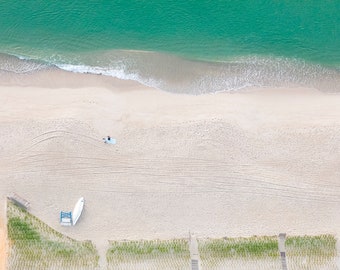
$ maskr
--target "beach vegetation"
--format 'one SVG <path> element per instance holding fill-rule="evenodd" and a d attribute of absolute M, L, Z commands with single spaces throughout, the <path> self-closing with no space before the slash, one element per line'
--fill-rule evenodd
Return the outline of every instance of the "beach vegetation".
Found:
<path fill-rule="evenodd" d="M 13 241 L 17 242 L 26 240 L 27 241 L 36 241 L 40 242 L 41 240 L 39 233 L 26 222 L 18 217 L 13 217 L 8 220 L 8 228 L 10 228 L 9 233 L 9 238 Z"/>
<path fill-rule="evenodd" d="M 190 257 L 188 244 L 186 239 L 175 239 L 171 240 L 151 240 L 129 241 L 111 241 L 107 254 L 108 269 L 135 269 L 139 267 L 148 267 L 142 269 L 158 269 L 162 268 L 167 269 L 184 269 L 188 268 Z"/>
<path fill-rule="evenodd" d="M 296 255 L 300 255 L 316 254 L 317 256 L 328 257 L 332 257 L 336 255 L 336 239 L 333 235 L 325 234 L 327 235 L 309 236 L 295 236 L 287 237 L 286 244 L 287 253 L 292 256 Z"/>
<path fill-rule="evenodd" d="M 111 246 L 108 252 L 116 254 L 118 253 L 125 254 L 127 253 L 139 255 L 162 254 L 169 254 L 167 253 L 175 254 L 179 254 L 188 251 L 187 244 L 187 240 L 180 240 L 176 239 L 169 241 L 160 241 L 162 240 L 148 241 L 143 240 L 141 241 L 122 241 L 124 242 L 116 241 L 112 241 Z"/>
<path fill-rule="evenodd" d="M 212 239 L 208 239 L 199 241 L 199 248 L 202 252 L 202 256 L 217 257 L 277 257 L 278 255 L 278 244 L 277 237 L 272 237 L 268 236 L 258 237 L 254 236 L 249 238 L 234 238 Z"/>
<path fill-rule="evenodd" d="M 42 222 L 37 218 L 26 211 L 9 202 L 7 208 L 7 216 L 8 220 L 7 225 L 9 243 L 10 243 L 8 263 L 8 269 L 72 269 L 97 269 L 99 257 L 94 245 L 89 241 L 77 241 L 62 234 L 56 231 Z"/>
<path fill-rule="evenodd" d="M 198 241 L 199 247 L 199 251 L 203 267 L 209 269 L 269 269 L 280 269 L 281 265 L 277 236 L 254 236 L 247 238 L 234 238 L 212 239 L 202 239 Z M 336 240 L 334 236 L 330 235 L 318 235 L 316 236 L 297 236 L 287 237 L 285 244 L 287 261 L 289 269 L 315 269 L 315 267 L 322 269 L 336 269 L 335 261 L 336 253 Z"/>
<path fill-rule="evenodd" d="M 9 248 L 8 269 L 92 269 L 98 269 L 99 256 L 91 241 L 77 241 L 54 230 L 26 211 L 9 202 L 7 207 Z M 202 266 L 206 269 L 279 269 L 281 264 L 277 236 L 255 236 L 246 238 L 240 237 L 236 238 L 198 239 L 198 246 Z M 106 256 L 108 270 L 115 269 L 187 269 L 190 264 L 190 256 L 188 239 L 173 239 L 169 240 L 110 241 Z M 336 269 L 336 238 L 332 235 L 319 235 L 315 236 L 287 236 L 285 244 L 288 267 L 293 270 L 297 269 L 301 270 L 318 268 L 323 269 Z"/>
<path fill-rule="evenodd" d="M 296 270 L 319 269 L 337 269 L 335 262 L 337 252 L 336 247 L 336 239 L 333 235 L 325 234 L 327 235 L 309 236 L 293 236 L 287 237 L 286 244 L 286 255 L 288 259 L 289 269 Z"/>

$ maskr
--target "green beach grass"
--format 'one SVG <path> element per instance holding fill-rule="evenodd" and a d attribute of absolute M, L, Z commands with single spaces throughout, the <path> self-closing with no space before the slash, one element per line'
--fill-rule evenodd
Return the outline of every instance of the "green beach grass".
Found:
<path fill-rule="evenodd" d="M 274 236 L 272 237 L 265 236 L 261 237 L 254 237 L 256 236 L 248 238 L 233 238 L 215 239 L 211 239 L 203 240 L 199 241 L 199 249 L 203 257 L 219 257 L 223 258 L 246 257 L 252 257 L 256 258 L 267 257 L 278 257 L 278 244 L 277 237 Z"/>
<path fill-rule="evenodd" d="M 10 245 L 8 263 L 8 269 L 37 269 L 90 269 L 92 270 L 98 268 L 98 254 L 93 244 L 89 241 L 80 242 L 65 236 L 51 228 L 32 215 L 9 202 L 7 208 L 7 216 L 8 220 L 7 225 L 8 233 L 8 237 Z"/>
<path fill-rule="evenodd" d="M 94 245 L 89 241 L 77 241 L 61 234 L 48 226 L 32 215 L 8 201 L 7 210 L 7 227 L 10 246 L 9 250 L 8 265 L 8 270 L 21 269 L 99 269 L 98 263 L 99 257 Z M 281 269 L 280 254 L 278 248 L 278 236 L 254 236 L 245 238 L 198 239 L 198 246 L 203 269 L 211 270 L 218 269 L 259 269 L 263 270 Z M 106 254 L 107 270 L 115 269 L 128 270 L 146 269 L 150 270 L 163 269 L 190 269 L 190 256 L 188 239 L 174 239 L 168 240 L 111 241 Z M 336 238 L 332 235 L 319 235 L 317 236 L 288 236 L 286 240 L 286 247 L 287 263 L 290 270 L 318 269 L 337 270 L 336 261 Z"/>
<path fill-rule="evenodd" d="M 289 265 L 289 269 L 294 270 L 321 269 L 325 269 L 329 270 L 334 269 L 338 269 L 336 265 L 336 257 L 337 253 L 336 248 L 336 240 L 334 236 L 330 235 L 320 235 L 318 236 L 297 236 L 287 237 L 286 244 L 286 252 L 288 260 Z"/>
<path fill-rule="evenodd" d="M 313 254 L 313 255 L 328 258 L 336 256 L 336 238 L 332 235 L 320 235 L 318 236 L 295 236 L 287 237 L 286 244 L 287 253 L 291 256 L 307 256 Z"/>
<path fill-rule="evenodd" d="M 107 254 L 108 269 L 175 269 L 189 269 L 190 255 L 187 239 L 174 239 L 172 240 L 156 240 L 148 241 L 144 240 L 138 241 L 111 241 Z"/>
<path fill-rule="evenodd" d="M 278 236 L 254 236 L 246 238 L 199 239 L 198 242 L 201 261 L 203 269 L 260 269 L 264 270 L 281 269 L 281 261 L 278 246 Z M 159 240 L 149 241 L 111 241 L 109 249 L 107 253 L 108 269 L 189 269 L 190 257 L 188 239 L 176 239 L 163 241 Z M 287 258 L 289 269 L 337 269 L 335 261 L 336 257 L 336 240 L 334 236 L 330 235 L 320 235 L 316 236 L 296 236 L 288 237 L 286 241 Z"/>
<path fill-rule="evenodd" d="M 247 238 L 203 239 L 199 241 L 199 250 L 203 267 L 207 269 L 281 269 L 280 253 L 278 247 L 278 240 L 277 236 L 254 236 Z M 336 254 L 336 240 L 334 236 L 330 235 L 319 235 L 317 236 L 297 236 L 287 237 L 286 242 L 286 254 L 289 269 L 333 269 L 337 269 L 335 264 Z"/>
<path fill-rule="evenodd" d="M 202 239 L 198 241 L 200 255 L 202 263 L 202 267 L 206 269 L 264 269 L 262 270 L 271 269 L 280 269 L 279 253 L 278 248 L 278 240 L 276 236 L 263 236 L 259 237 L 253 236 L 255 237 L 241 238 L 206 239 Z"/>

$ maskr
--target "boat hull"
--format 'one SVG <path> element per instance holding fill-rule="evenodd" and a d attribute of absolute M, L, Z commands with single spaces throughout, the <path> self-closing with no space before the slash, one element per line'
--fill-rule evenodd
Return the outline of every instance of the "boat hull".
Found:
<path fill-rule="evenodd" d="M 81 197 L 77 202 L 72 213 L 72 219 L 73 225 L 75 225 L 79 219 L 82 213 L 84 206 L 85 201 L 83 197 Z"/>

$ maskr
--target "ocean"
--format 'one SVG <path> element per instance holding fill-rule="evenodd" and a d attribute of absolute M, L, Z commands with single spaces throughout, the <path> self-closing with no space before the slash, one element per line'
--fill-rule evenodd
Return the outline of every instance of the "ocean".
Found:
<path fill-rule="evenodd" d="M 310 1 L 285 0 L 281 1 L 257 0 L 212 1 L 204 0 L 189 1 L 137 0 L 124 1 L 116 0 L 96 1 L 82 0 L 76 1 L 8 0 L 0 2 L 0 75 L 7 72 L 28 73 L 48 68 L 58 68 L 73 72 L 91 73 L 138 81 L 146 85 L 170 92 L 194 94 L 235 91 L 251 86 L 258 87 L 287 87 L 291 86 L 310 87 L 329 92 L 340 92 L 340 0 Z"/>

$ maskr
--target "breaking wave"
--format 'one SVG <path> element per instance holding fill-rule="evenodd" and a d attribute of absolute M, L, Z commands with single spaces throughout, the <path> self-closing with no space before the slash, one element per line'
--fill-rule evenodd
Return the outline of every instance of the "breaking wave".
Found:
<path fill-rule="evenodd" d="M 313 88 L 328 92 L 340 92 L 340 70 L 294 59 L 287 58 L 254 56 L 241 57 L 219 61 L 201 61 L 187 59 L 172 55 L 153 52 L 139 51 L 123 51 L 116 50 L 112 51 L 86 53 L 75 55 L 64 55 L 57 58 L 46 57 L 36 60 L 20 58 L 1 54 L 0 70 L 9 72 L 24 73 L 36 71 L 54 66 L 67 71 L 81 73 L 99 74 L 126 80 L 132 80 L 166 91 L 178 93 L 197 94 L 236 91 L 248 87 L 304 87 Z"/>

